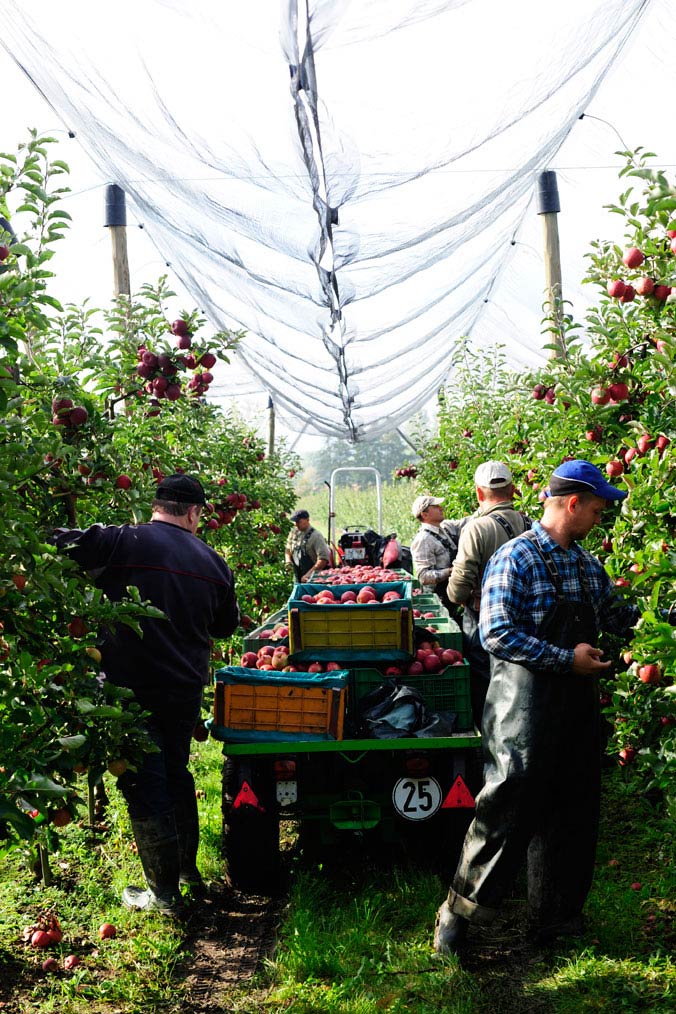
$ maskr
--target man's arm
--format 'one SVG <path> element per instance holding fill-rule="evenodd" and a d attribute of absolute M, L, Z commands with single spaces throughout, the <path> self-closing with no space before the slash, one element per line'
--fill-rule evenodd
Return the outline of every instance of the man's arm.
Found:
<path fill-rule="evenodd" d="M 84 530 L 74 529 L 55 529 L 50 538 L 51 542 L 61 551 L 67 553 L 69 557 L 77 562 L 82 569 L 91 573 L 94 577 L 107 566 L 119 538 L 120 530 L 117 526 L 109 526 L 105 527 L 99 524 L 95 524 Z"/>
<path fill-rule="evenodd" d="M 229 637 L 241 623 L 242 619 L 236 596 L 234 578 L 231 571 L 227 567 L 226 583 L 211 625 L 208 631 L 212 637 L 219 638 Z"/>

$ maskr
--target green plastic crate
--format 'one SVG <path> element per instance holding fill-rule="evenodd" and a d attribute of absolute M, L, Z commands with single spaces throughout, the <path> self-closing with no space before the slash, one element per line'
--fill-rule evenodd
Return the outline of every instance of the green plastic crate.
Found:
<path fill-rule="evenodd" d="M 252 651 L 257 652 L 259 648 L 264 645 L 272 643 L 274 645 L 283 644 L 288 645 L 288 638 L 271 640 L 270 638 L 262 638 L 260 635 L 262 631 L 271 629 L 277 623 L 283 622 L 286 625 L 288 618 L 286 607 L 272 614 L 268 619 L 266 623 L 259 627 L 248 632 L 243 639 L 243 651 Z"/>
<path fill-rule="evenodd" d="M 413 676 L 405 675 L 393 677 L 400 684 L 410 686 L 419 690 L 431 711 L 455 712 L 457 716 L 456 730 L 461 731 L 473 728 L 470 688 L 469 664 L 465 661 L 462 665 L 450 666 L 439 673 Z M 371 691 L 387 679 L 381 672 L 370 668 L 349 669 L 350 674 L 348 685 L 348 713 L 351 723 L 357 723 L 361 700 Z"/>
<path fill-rule="evenodd" d="M 419 630 L 431 628 L 435 631 L 434 635 L 430 634 L 430 639 L 435 638 L 443 648 L 453 648 L 459 651 L 463 651 L 462 638 L 462 633 L 457 623 L 450 618 L 446 619 L 415 619 L 415 625 Z"/>

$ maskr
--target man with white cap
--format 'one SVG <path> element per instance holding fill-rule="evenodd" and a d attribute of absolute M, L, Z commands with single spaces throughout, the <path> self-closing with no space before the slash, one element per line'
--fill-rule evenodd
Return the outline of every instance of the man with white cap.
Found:
<path fill-rule="evenodd" d="M 479 639 L 479 610 L 481 583 L 486 566 L 493 553 L 506 542 L 530 528 L 530 519 L 513 507 L 514 487 L 511 471 L 502 461 L 490 460 L 480 464 L 473 475 L 479 507 L 478 514 L 470 518 L 461 530 L 456 557 L 447 586 L 447 595 L 451 602 L 464 607 L 462 620 L 463 638 L 463 654 L 470 664 L 470 683 L 473 715 L 476 726 L 480 729 L 484 702 L 490 678 L 490 660 Z"/>
<path fill-rule="evenodd" d="M 412 513 L 421 523 L 421 527 L 411 543 L 411 552 L 417 578 L 425 591 L 435 591 L 448 610 L 455 614 L 455 610 L 446 593 L 446 585 L 457 550 L 460 523 L 444 520 L 443 498 L 426 495 L 417 496 L 412 506 Z"/>
<path fill-rule="evenodd" d="M 627 492 L 613 487 L 597 467 L 583 459 L 563 462 L 551 476 L 542 520 L 497 550 L 487 565 L 483 583 L 480 616 L 480 640 L 491 656 L 491 678 L 483 717 L 484 785 L 476 798 L 476 814 L 467 834 L 448 897 L 439 910 L 433 947 L 442 955 L 462 948 L 470 924 L 490 924 L 527 856 L 529 918 L 540 941 L 581 932 L 583 907 L 593 876 L 599 813 L 601 752 L 598 678 L 611 664 L 596 645 L 601 629 L 625 638 L 639 616 L 637 607 L 622 601 L 600 562 L 578 544 L 600 521 L 604 508 L 627 497 Z"/>

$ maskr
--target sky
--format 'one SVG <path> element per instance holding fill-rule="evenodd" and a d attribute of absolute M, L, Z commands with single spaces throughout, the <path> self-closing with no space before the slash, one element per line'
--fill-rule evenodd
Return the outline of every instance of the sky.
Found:
<path fill-rule="evenodd" d="M 577 316 L 581 315 L 592 293 L 580 286 L 590 241 L 601 236 L 622 240 L 618 232 L 619 220 L 602 208 L 620 193 L 618 148 L 642 146 L 659 154 L 659 164 L 676 176 L 676 138 L 672 124 L 672 96 L 676 94 L 676 25 L 670 0 L 652 0 L 647 14 L 597 94 L 550 166 L 557 171 L 562 208 L 559 218 L 564 296 L 572 301 Z M 71 165 L 70 185 L 73 191 L 64 204 L 74 219 L 66 239 L 58 245 L 52 266 L 56 274 L 52 292 L 63 301 L 78 303 L 88 298 L 92 306 L 106 305 L 112 294 L 112 268 L 110 236 L 102 224 L 106 181 L 81 149 L 78 139 L 68 139 L 67 128 L 0 46 L 0 72 L 4 95 L 0 132 L 0 150 L 13 151 L 30 126 L 60 139 L 58 155 Z M 533 209 L 525 221 L 509 261 L 487 307 L 488 320 L 498 336 L 501 328 L 531 333 L 541 315 L 543 272 L 541 222 Z M 128 208 L 128 239 L 132 289 L 165 273 L 178 295 L 170 312 L 193 308 L 194 300 L 184 291 L 169 262 L 159 255 L 132 206 Z M 254 377 L 220 366 L 215 386 L 237 387 L 245 414 L 267 432 L 267 397 Z M 322 440 L 279 429 L 300 452 L 314 449 Z M 181 258 L 180 249 L 171 256 Z"/>

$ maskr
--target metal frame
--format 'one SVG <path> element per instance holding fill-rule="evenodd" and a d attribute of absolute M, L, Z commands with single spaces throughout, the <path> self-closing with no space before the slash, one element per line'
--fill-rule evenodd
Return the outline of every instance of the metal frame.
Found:
<path fill-rule="evenodd" d="M 378 518 L 378 534 L 383 535 L 382 490 L 382 482 L 379 470 L 371 466 L 343 466 L 332 470 L 329 485 L 329 545 L 336 545 L 335 506 L 335 479 L 339 472 L 366 472 L 375 475 Z"/>

